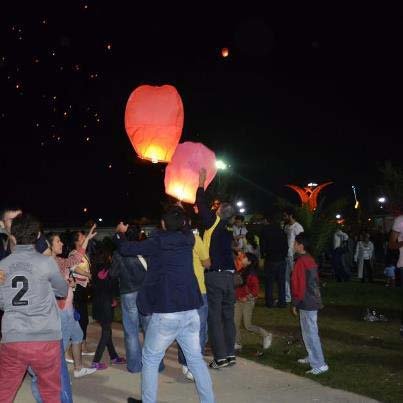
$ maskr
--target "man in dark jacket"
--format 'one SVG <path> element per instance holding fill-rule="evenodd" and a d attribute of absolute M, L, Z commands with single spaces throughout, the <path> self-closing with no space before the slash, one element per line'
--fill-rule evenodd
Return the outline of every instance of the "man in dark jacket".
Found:
<path fill-rule="evenodd" d="M 277 283 L 278 291 L 278 298 L 277 307 L 282 308 L 286 307 L 285 288 L 286 259 L 288 252 L 288 246 L 287 237 L 279 224 L 275 223 L 272 218 L 268 218 L 268 224 L 264 225 L 261 236 L 261 241 L 260 245 L 261 249 L 261 255 L 265 260 L 264 271 L 265 269 L 265 300 L 266 306 L 270 308 L 273 307 L 273 287 L 275 281 Z"/>
<path fill-rule="evenodd" d="M 146 327 L 142 315 L 138 312 L 137 303 L 138 292 L 145 278 L 147 266 L 145 259 L 141 256 L 122 256 L 119 251 L 115 251 L 112 258 L 112 262 L 110 272 L 111 278 L 119 278 L 119 285 L 121 300 L 122 318 L 128 371 L 134 373 L 141 372 L 142 366 L 142 347 L 140 343 L 139 334 L 140 326 L 145 331 L 144 327 Z M 126 234 L 126 241 L 137 241 L 139 238 L 139 232 L 138 228 L 130 226 Z"/>
<path fill-rule="evenodd" d="M 124 256 L 133 256 L 142 255 L 148 259 L 148 270 L 143 284 L 138 294 L 137 303 L 139 311 L 145 315 L 152 315 L 147 330 L 143 349 L 142 388 L 142 402 L 147 403 L 153 403 L 157 402 L 158 380 L 158 368 L 166 350 L 175 339 L 182 348 L 189 368 L 194 377 L 201 402 L 214 403 L 214 398 L 211 379 L 201 353 L 199 338 L 200 321 L 197 310 L 203 303 L 198 284 L 193 268 L 193 258 L 192 251 L 194 243 L 194 237 L 191 231 L 185 229 L 187 220 L 181 207 L 172 207 L 164 215 L 161 223 L 163 230 L 157 232 L 150 238 L 140 242 L 120 240 L 118 235 L 117 245 L 119 253 Z M 127 226 L 122 223 L 117 226 L 117 232 L 123 233 L 127 231 Z"/>
<path fill-rule="evenodd" d="M 208 326 L 211 344 L 214 356 L 214 360 L 208 365 L 212 368 L 217 369 L 235 364 L 236 360 L 234 351 L 235 343 L 235 327 L 234 318 L 235 292 L 233 275 L 235 271 L 233 252 L 233 233 L 230 227 L 236 210 L 229 203 L 221 203 L 217 211 L 209 209 L 205 197 L 204 187 L 206 179 L 206 172 L 203 168 L 200 172 L 199 183 L 196 198 L 196 204 L 206 229 L 203 238 L 211 259 L 211 268 L 205 273 L 205 280 L 209 310 L 208 319 Z"/>

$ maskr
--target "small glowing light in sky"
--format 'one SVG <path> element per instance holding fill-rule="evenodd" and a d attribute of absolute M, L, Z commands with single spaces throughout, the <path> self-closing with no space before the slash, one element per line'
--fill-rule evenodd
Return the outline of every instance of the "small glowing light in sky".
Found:
<path fill-rule="evenodd" d="M 112 168 L 112 164 L 109 164 L 108 167 L 110 170 Z"/>
<path fill-rule="evenodd" d="M 245 213 L 246 209 L 245 211 L 245 208 L 240 208 L 239 211 L 241 213 Z"/>
<path fill-rule="evenodd" d="M 101 222 L 104 220 L 102 218 L 98 218 L 98 221 Z"/>
<path fill-rule="evenodd" d="M 87 142 L 90 141 L 90 137 L 86 137 L 86 140 Z"/>
<path fill-rule="evenodd" d="M 85 213 L 89 210 L 86 208 L 84 208 L 83 211 Z"/>

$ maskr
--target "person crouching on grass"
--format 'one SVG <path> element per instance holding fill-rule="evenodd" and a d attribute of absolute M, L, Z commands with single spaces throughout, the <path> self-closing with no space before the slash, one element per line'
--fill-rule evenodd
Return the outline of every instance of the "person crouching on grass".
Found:
<path fill-rule="evenodd" d="M 308 356 L 297 361 L 301 364 L 310 364 L 311 370 L 307 371 L 307 374 L 318 375 L 326 372 L 330 369 L 325 362 L 322 350 L 320 338 L 318 333 L 317 318 L 318 309 L 323 308 L 319 286 L 318 266 L 313 257 L 306 252 L 309 247 L 309 242 L 305 234 L 301 233 L 295 237 L 294 250 L 296 257 L 294 268 L 291 279 L 292 301 L 292 315 L 297 316 L 299 311 L 301 330 L 303 339 Z"/>

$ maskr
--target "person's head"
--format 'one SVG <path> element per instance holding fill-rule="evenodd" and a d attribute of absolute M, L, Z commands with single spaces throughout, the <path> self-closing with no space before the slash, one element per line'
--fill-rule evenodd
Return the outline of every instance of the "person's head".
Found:
<path fill-rule="evenodd" d="M 222 220 L 229 221 L 233 218 L 235 214 L 235 210 L 233 206 L 229 203 L 226 202 L 222 203 L 221 202 L 220 206 L 217 211 L 217 214 Z"/>
<path fill-rule="evenodd" d="M 76 249 L 80 248 L 83 244 L 86 237 L 85 232 L 81 230 L 74 233 L 73 234 L 73 241 L 74 249 Z"/>
<path fill-rule="evenodd" d="M 163 229 L 169 231 L 183 231 L 187 226 L 188 220 L 182 207 L 177 206 L 169 207 L 162 217 L 161 224 Z"/>
<path fill-rule="evenodd" d="M 245 219 L 243 215 L 236 215 L 235 218 L 234 224 L 238 227 L 239 227 L 243 226 Z"/>
<path fill-rule="evenodd" d="M 138 225 L 129 225 L 128 229 L 126 233 L 126 239 L 129 241 L 138 241 L 140 238 L 140 229 Z"/>
<path fill-rule="evenodd" d="M 257 269 L 258 265 L 258 260 L 256 256 L 256 255 L 250 253 L 246 253 L 243 257 L 241 261 L 243 269 L 244 268 L 253 269 Z"/>
<path fill-rule="evenodd" d="M 293 224 L 295 221 L 295 213 L 294 209 L 290 208 L 286 208 L 283 210 L 282 217 L 283 219 L 286 224 Z"/>
<path fill-rule="evenodd" d="M 46 234 L 45 235 L 45 236 L 53 256 L 57 256 L 63 253 L 63 243 L 60 237 L 57 233 L 51 232 Z"/>
<path fill-rule="evenodd" d="M 246 239 L 248 243 L 252 246 L 253 249 L 257 249 L 258 245 L 255 235 L 253 232 L 248 232 L 246 235 Z"/>
<path fill-rule="evenodd" d="M 106 269 L 110 266 L 112 258 L 112 253 L 110 249 L 101 244 L 95 248 L 95 252 L 93 262 L 92 269 L 96 271 L 94 272 L 98 272 L 101 270 Z"/>
<path fill-rule="evenodd" d="M 294 252 L 298 254 L 304 254 L 308 252 L 310 245 L 309 239 L 308 238 L 305 233 L 302 232 L 295 237 L 294 246 Z"/>
<path fill-rule="evenodd" d="M 215 199 L 212 204 L 211 206 L 211 210 L 216 211 L 218 210 L 221 204 L 221 201 L 219 199 Z"/>
<path fill-rule="evenodd" d="M 369 242 L 370 240 L 370 235 L 369 233 L 365 233 L 363 236 L 363 237 L 364 242 Z"/>
<path fill-rule="evenodd" d="M 11 235 L 15 238 L 17 245 L 30 245 L 35 244 L 40 234 L 40 223 L 36 218 L 29 214 L 25 214 L 21 213 L 12 220 L 11 231 Z"/>
<path fill-rule="evenodd" d="M 14 219 L 23 212 L 22 211 L 21 209 L 17 207 L 10 207 L 5 209 L 1 212 L 1 216 L 0 219 L 4 224 L 4 226 L 7 232 L 10 233 L 13 220 Z"/>

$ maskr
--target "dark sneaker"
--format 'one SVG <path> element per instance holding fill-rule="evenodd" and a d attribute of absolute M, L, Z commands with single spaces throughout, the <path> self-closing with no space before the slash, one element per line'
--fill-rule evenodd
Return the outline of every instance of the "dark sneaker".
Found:
<path fill-rule="evenodd" d="M 227 359 L 215 360 L 215 359 L 209 363 L 209 367 L 213 369 L 218 369 L 226 367 L 229 365 Z"/>
<path fill-rule="evenodd" d="M 122 364 L 126 364 L 126 359 L 123 357 L 117 357 L 111 360 L 111 364 L 116 365 Z"/>
<path fill-rule="evenodd" d="M 140 403 L 143 401 L 141 400 L 136 399 L 134 398 L 130 397 L 127 399 L 127 403 Z"/>
<path fill-rule="evenodd" d="M 232 366 L 236 364 L 236 356 L 228 356 L 226 362 L 227 360 L 228 366 Z"/>

